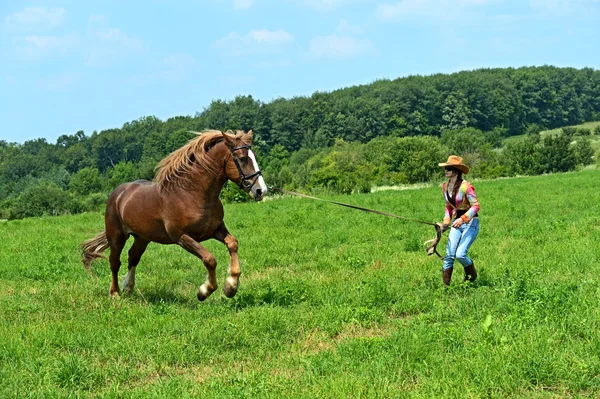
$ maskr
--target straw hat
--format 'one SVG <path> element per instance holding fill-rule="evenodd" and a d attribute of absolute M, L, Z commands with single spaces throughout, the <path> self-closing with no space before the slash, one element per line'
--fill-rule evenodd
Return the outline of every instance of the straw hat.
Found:
<path fill-rule="evenodd" d="M 455 168 L 463 172 L 463 174 L 467 174 L 469 171 L 469 167 L 463 164 L 463 158 L 455 155 L 450 155 L 445 163 L 439 163 L 439 166 L 442 167 L 450 166 Z"/>

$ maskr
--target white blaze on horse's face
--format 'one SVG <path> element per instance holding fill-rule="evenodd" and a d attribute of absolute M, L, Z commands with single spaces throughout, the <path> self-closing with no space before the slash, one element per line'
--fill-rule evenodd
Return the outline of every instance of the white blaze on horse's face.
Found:
<path fill-rule="evenodd" d="M 259 175 L 258 179 L 251 189 L 251 195 L 255 200 L 260 201 L 267 192 L 268 190 L 262 175 Z M 248 150 L 248 155 L 252 162 L 255 171 L 259 171 L 260 169 L 257 162 L 255 155 L 252 150 Z"/>

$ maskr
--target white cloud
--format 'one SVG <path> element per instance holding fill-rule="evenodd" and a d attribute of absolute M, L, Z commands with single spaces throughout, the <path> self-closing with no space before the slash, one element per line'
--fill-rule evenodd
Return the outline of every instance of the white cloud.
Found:
<path fill-rule="evenodd" d="M 283 30 L 272 31 L 267 29 L 254 30 L 243 36 L 235 32 L 230 33 L 229 35 L 216 41 L 213 46 L 225 55 L 236 56 L 251 54 L 259 54 L 280 52 L 285 45 L 294 40 L 294 36 Z"/>
<path fill-rule="evenodd" d="M 105 66 L 117 63 L 129 57 L 137 55 L 143 48 L 142 42 L 137 38 L 126 34 L 118 28 L 106 28 L 92 32 L 86 41 L 87 53 L 88 53 L 87 64 L 92 67 Z"/>
<path fill-rule="evenodd" d="M 278 44 L 282 44 L 292 40 L 294 36 L 282 30 L 274 31 L 270 31 L 266 29 L 261 29 L 249 32 L 248 37 L 255 41 L 262 43 Z"/>
<path fill-rule="evenodd" d="M 103 41 L 110 42 L 119 46 L 131 49 L 137 49 L 141 47 L 141 43 L 139 39 L 125 34 L 118 28 L 112 28 L 102 31 L 96 32 L 96 36 Z"/>
<path fill-rule="evenodd" d="M 481 6 L 488 4 L 492 0 L 402 0 L 393 4 L 382 4 L 377 7 L 376 14 L 380 19 L 389 21 L 410 19 L 415 18 L 423 18 L 425 21 L 430 20 L 451 20 L 459 18 L 465 14 Z"/>
<path fill-rule="evenodd" d="M 192 56 L 184 53 L 172 53 L 159 60 L 153 60 L 146 63 L 144 72 L 137 72 L 127 77 L 126 82 L 137 85 L 151 85 L 159 83 L 173 83 L 175 84 L 189 81 L 196 74 L 202 69 L 201 63 Z"/>
<path fill-rule="evenodd" d="M 62 8 L 54 8 L 48 9 L 40 7 L 27 7 L 20 11 L 14 13 L 5 17 L 5 23 L 8 28 L 12 30 L 31 31 L 42 29 L 51 29 L 61 24 L 66 14 L 66 10 Z"/>
<path fill-rule="evenodd" d="M 349 58 L 364 55 L 370 53 L 372 50 L 372 45 L 370 41 L 366 39 L 358 39 L 350 36 L 346 36 L 330 35 L 332 36 L 314 37 L 311 41 L 309 47 L 309 51 L 311 55 L 317 58 Z"/>
<path fill-rule="evenodd" d="M 360 27 L 355 25 L 350 24 L 347 20 L 342 20 L 338 25 L 336 31 L 341 34 L 344 35 L 353 35 L 362 34 L 364 30 Z"/>
<path fill-rule="evenodd" d="M 570 2 L 569 0 L 530 0 L 529 3 L 534 10 L 541 11 L 558 12 L 566 10 L 569 8 Z"/>
<path fill-rule="evenodd" d="M 35 35 L 24 37 L 25 44 L 24 51 L 27 56 L 32 57 L 36 57 L 47 54 L 54 55 L 65 52 L 73 46 L 77 40 L 77 36 L 73 34 L 72 35 L 62 36 L 43 36 Z"/>
<path fill-rule="evenodd" d="M 234 9 L 247 9 L 251 7 L 253 5 L 254 1 L 255 0 L 233 0 L 233 5 Z"/>
<path fill-rule="evenodd" d="M 100 25 L 105 23 L 106 22 L 106 18 L 104 15 L 100 14 L 93 14 L 89 16 L 88 21 L 90 25 L 94 25 L 96 24 Z"/>

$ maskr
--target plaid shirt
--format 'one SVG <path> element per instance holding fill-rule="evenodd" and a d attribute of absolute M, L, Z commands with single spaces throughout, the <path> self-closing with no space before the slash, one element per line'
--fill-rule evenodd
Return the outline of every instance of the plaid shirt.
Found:
<path fill-rule="evenodd" d="M 456 217 L 457 211 L 462 211 L 461 219 L 467 224 L 478 213 L 480 206 L 473 186 L 468 181 L 463 180 L 457 193 L 454 199 L 454 203 L 452 203 L 447 193 L 447 182 L 442 183 L 442 189 L 446 205 L 443 223 L 449 225 L 451 220 Z"/>

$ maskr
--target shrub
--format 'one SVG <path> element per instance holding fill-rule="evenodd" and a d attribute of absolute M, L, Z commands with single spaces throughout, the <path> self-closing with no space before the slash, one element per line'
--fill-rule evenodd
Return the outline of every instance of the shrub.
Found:
<path fill-rule="evenodd" d="M 590 165 L 593 161 L 594 151 L 591 146 L 589 139 L 582 137 L 575 142 L 572 147 L 576 164 L 585 166 Z"/>
<path fill-rule="evenodd" d="M 486 135 L 481 130 L 470 127 L 462 129 L 445 131 L 441 137 L 441 142 L 448 147 L 451 153 L 458 155 L 462 155 L 468 153 L 472 153 L 480 151 L 488 142 Z M 493 139 L 491 132 L 489 137 Z"/>
<path fill-rule="evenodd" d="M 571 127 L 563 127 L 562 130 L 562 134 L 566 136 L 572 136 L 576 134 L 577 132 L 577 128 Z"/>
<path fill-rule="evenodd" d="M 527 138 L 520 140 L 508 143 L 503 152 L 502 163 L 506 168 L 510 175 L 520 174 L 523 175 L 532 175 L 540 173 L 540 157 L 538 139 L 528 136 Z"/>
<path fill-rule="evenodd" d="M 540 149 L 540 164 L 542 173 L 549 172 L 564 172 L 572 170 L 575 168 L 576 162 L 574 151 L 570 144 L 572 136 L 565 133 L 557 136 L 549 136 L 544 138 L 543 145 Z"/>
<path fill-rule="evenodd" d="M 377 138 L 366 144 L 364 155 L 365 161 L 369 162 L 372 168 L 372 173 L 377 172 L 381 174 L 380 179 L 389 179 L 394 184 L 400 183 L 404 184 L 411 183 L 426 182 L 439 175 L 440 171 L 438 163 L 446 159 L 447 153 L 437 138 L 429 136 L 416 136 L 400 138 Z M 379 166 L 384 165 L 384 171 L 380 172 Z"/>
<path fill-rule="evenodd" d="M 41 180 L 36 186 L 31 187 L 20 194 L 14 203 L 15 217 L 20 218 L 47 215 L 54 216 L 67 213 L 69 209 L 71 198 L 53 182 Z"/>
<path fill-rule="evenodd" d="M 532 123 L 527 126 L 524 133 L 528 136 L 536 136 L 540 134 L 543 130 L 545 130 L 543 126 L 540 125 L 535 123 Z"/>
<path fill-rule="evenodd" d="M 139 171 L 137 165 L 130 162 L 120 162 L 113 167 L 109 172 L 110 180 L 110 187 L 114 189 L 121 184 L 134 181 L 141 178 L 139 176 Z"/>
<path fill-rule="evenodd" d="M 576 132 L 577 135 L 580 136 L 587 136 L 591 135 L 591 129 L 587 128 L 578 128 Z"/>
<path fill-rule="evenodd" d="M 72 176 L 70 181 L 69 188 L 73 193 L 80 195 L 86 195 L 90 193 L 98 192 L 102 190 L 104 185 L 104 180 L 97 169 L 93 167 L 87 167 L 82 169 L 81 169 Z"/>
<path fill-rule="evenodd" d="M 220 194 L 221 200 L 226 203 L 235 203 L 246 202 L 249 200 L 249 196 L 234 183 L 228 180 Z"/>

